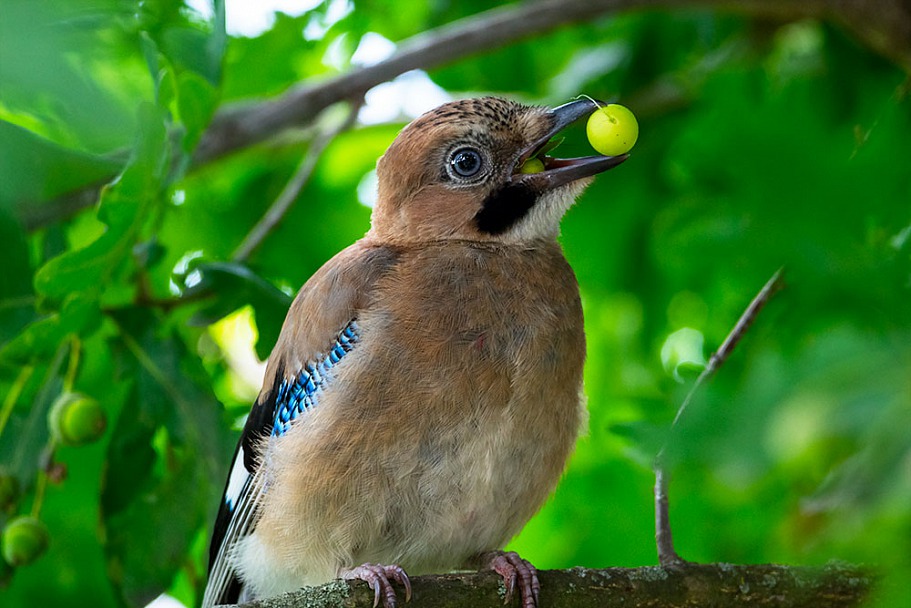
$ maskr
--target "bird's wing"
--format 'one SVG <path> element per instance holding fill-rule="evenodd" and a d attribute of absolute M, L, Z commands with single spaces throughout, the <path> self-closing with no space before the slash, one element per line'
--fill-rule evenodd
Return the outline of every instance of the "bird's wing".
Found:
<path fill-rule="evenodd" d="M 349 352 L 356 347 L 361 335 L 357 322 L 358 313 L 369 306 L 373 285 L 396 261 L 396 253 L 388 248 L 371 246 L 359 242 L 338 254 L 318 271 L 301 289 L 290 309 L 269 362 L 263 388 L 247 419 L 235 452 L 214 528 L 210 548 L 208 581 L 202 604 L 204 608 L 225 603 L 237 603 L 243 590 L 241 582 L 231 563 L 231 552 L 237 542 L 252 532 L 258 519 L 257 507 L 268 488 L 265 467 L 261 466 L 262 439 L 283 434 L 296 419 L 303 424 L 306 412 L 315 405 L 318 394 L 329 381 L 331 369 Z"/>

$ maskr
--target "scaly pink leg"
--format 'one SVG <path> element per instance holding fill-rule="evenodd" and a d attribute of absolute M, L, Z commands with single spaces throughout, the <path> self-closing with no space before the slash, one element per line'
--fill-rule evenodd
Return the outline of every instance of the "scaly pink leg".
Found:
<path fill-rule="evenodd" d="M 513 593 L 518 582 L 523 608 L 537 608 L 539 599 L 540 587 L 536 569 L 531 563 L 523 559 L 515 552 L 494 551 L 484 555 L 484 559 L 490 568 L 500 574 L 506 587 L 506 597 L 504 603 L 508 604 L 512 599 Z"/>
<path fill-rule="evenodd" d="M 392 579 L 405 587 L 405 602 L 410 601 L 412 593 L 410 581 L 404 570 L 399 565 L 385 565 L 366 563 L 352 569 L 344 569 L 339 572 L 339 576 L 346 580 L 362 580 L 368 583 L 375 593 L 373 608 L 379 606 L 381 595 L 384 608 L 397 608 L 397 597 L 390 581 Z"/>

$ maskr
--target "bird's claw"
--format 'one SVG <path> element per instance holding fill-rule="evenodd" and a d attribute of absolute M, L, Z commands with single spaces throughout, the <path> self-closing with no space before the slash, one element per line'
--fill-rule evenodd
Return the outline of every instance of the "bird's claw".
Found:
<path fill-rule="evenodd" d="M 373 608 L 378 608 L 381 599 L 384 608 L 397 608 L 397 597 L 390 581 L 391 579 L 405 587 L 405 601 L 410 602 L 412 594 L 411 583 L 404 569 L 397 565 L 385 565 L 366 563 L 358 567 L 340 572 L 340 577 L 347 580 L 361 580 L 365 582 L 373 589 L 375 594 Z"/>
<path fill-rule="evenodd" d="M 523 608 L 537 608 L 539 601 L 540 585 L 535 567 L 529 562 L 514 552 L 507 552 L 497 551 L 489 554 L 489 567 L 502 576 L 506 589 L 505 604 L 510 603 L 517 584 L 519 585 Z"/>

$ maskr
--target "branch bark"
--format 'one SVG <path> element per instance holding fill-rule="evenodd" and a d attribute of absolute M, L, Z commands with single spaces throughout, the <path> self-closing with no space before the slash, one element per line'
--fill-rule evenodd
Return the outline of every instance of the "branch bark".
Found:
<path fill-rule="evenodd" d="M 635 568 L 584 569 L 538 571 L 542 586 L 540 605 L 550 608 L 592 608 L 608 606 L 681 608 L 692 606 L 746 608 L 844 608 L 860 606 L 876 582 L 873 574 L 854 566 L 831 564 L 824 567 L 794 567 L 774 565 L 687 564 L 679 568 L 665 569 L 658 566 Z M 498 574 L 487 572 L 412 577 L 413 597 L 407 608 L 458 608 L 502 608 L 505 590 Z M 245 608 L 371 608 L 375 595 L 364 582 L 335 581 L 330 583 L 240 605 Z M 519 605 L 518 593 L 512 605 Z"/>
<path fill-rule="evenodd" d="M 655 8 L 678 9 L 704 8 L 784 21 L 811 18 L 831 19 L 848 28 L 869 46 L 911 72 L 911 0 L 880 0 L 874 3 L 863 0 L 544 0 L 496 8 L 416 35 L 400 43 L 398 51 L 385 61 L 316 83 L 304 83 L 273 99 L 227 106 L 218 112 L 200 142 L 192 159 L 192 166 L 196 167 L 260 142 L 288 128 L 308 123 L 322 110 L 338 101 L 357 98 L 373 87 L 413 69 L 429 69 L 576 23 L 626 10 Z M 23 214 L 22 220 L 29 230 L 73 213 L 95 202 L 101 184 L 94 184 Z"/>

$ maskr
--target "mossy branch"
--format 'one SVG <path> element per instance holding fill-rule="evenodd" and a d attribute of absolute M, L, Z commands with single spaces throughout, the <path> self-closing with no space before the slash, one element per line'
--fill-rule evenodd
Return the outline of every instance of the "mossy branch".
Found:
<path fill-rule="evenodd" d="M 677 568 L 659 567 L 551 570 L 539 572 L 542 588 L 540 603 L 545 608 L 591 608 L 611 606 L 679 608 L 697 606 L 708 608 L 718 606 L 737 608 L 844 608 L 860 606 L 873 587 L 875 576 L 860 567 L 832 563 L 824 567 L 796 567 L 777 565 L 687 564 Z M 412 577 L 413 597 L 406 608 L 502 608 L 505 589 L 498 574 L 485 572 Z M 243 604 L 242 608 L 372 608 L 375 593 L 363 582 L 336 581 L 331 583 Z M 512 605 L 519 606 L 518 593 Z"/>

